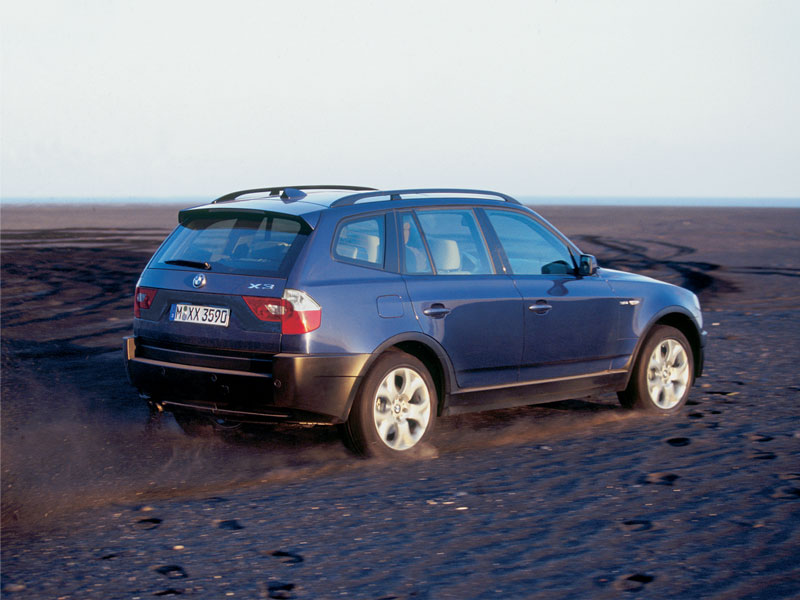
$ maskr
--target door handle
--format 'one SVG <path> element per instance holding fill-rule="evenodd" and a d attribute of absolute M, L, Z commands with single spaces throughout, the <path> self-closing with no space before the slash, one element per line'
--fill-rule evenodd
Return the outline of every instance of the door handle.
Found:
<path fill-rule="evenodd" d="M 424 315 L 428 316 L 432 318 L 442 318 L 448 314 L 449 314 L 450 310 L 440 303 L 435 303 L 430 306 L 422 311 Z"/>
<path fill-rule="evenodd" d="M 537 314 L 543 315 L 550 311 L 553 307 L 544 300 L 539 300 L 534 304 L 529 306 L 528 309 L 533 312 Z"/>

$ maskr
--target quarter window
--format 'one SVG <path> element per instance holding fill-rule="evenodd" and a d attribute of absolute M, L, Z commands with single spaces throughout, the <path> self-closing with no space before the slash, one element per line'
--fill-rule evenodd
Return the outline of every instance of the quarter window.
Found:
<path fill-rule="evenodd" d="M 374 266 L 383 266 L 385 250 L 385 216 L 381 214 L 349 221 L 340 226 L 334 242 L 334 256 L 343 261 Z"/>
<path fill-rule="evenodd" d="M 486 210 L 489 219 L 502 245 L 514 274 L 529 275 L 574 274 L 574 268 L 571 254 L 566 246 L 553 234 L 540 224 L 525 215 L 499 210 Z"/>

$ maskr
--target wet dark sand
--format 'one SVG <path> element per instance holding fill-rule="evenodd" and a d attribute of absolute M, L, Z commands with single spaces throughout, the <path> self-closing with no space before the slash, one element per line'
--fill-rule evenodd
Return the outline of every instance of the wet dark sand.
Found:
<path fill-rule="evenodd" d="M 620 410 L 614 396 L 444 419 L 426 460 L 391 464 L 355 459 L 344 450 L 334 429 L 277 428 L 270 433 L 226 441 L 187 439 L 168 418 L 158 432 L 144 432 L 146 412 L 125 380 L 118 347 L 130 327 L 132 288 L 148 256 L 177 220 L 175 207 L 34 209 L 2 207 L 2 588 L 4 598 L 127 598 L 181 595 L 205 598 L 429 598 L 790 598 L 800 595 L 800 315 L 800 209 L 695 209 L 542 207 L 541 212 L 604 265 L 633 270 L 690 287 L 700 294 L 710 335 L 706 373 L 693 390 L 688 410 L 674 418 L 650 418 Z"/>

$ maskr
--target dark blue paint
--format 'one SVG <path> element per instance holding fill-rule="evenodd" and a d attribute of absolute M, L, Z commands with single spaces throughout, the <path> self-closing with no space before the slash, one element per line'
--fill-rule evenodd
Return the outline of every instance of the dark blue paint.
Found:
<path fill-rule="evenodd" d="M 310 232 L 286 278 L 225 274 L 206 271 L 207 284 L 199 291 L 191 283 L 198 271 L 187 267 L 146 268 L 138 285 L 159 289 L 152 307 L 134 321 L 134 337 L 200 352 L 250 352 L 273 356 L 281 371 L 305 380 L 286 383 L 274 397 L 285 406 L 301 407 L 305 418 L 314 413 L 343 420 L 363 377 L 378 354 L 398 345 L 436 362 L 428 370 L 441 373 L 444 388 L 443 409 L 463 410 L 536 402 L 536 398 L 519 391 L 484 396 L 467 394 L 476 389 L 539 384 L 544 398 L 552 399 L 564 394 L 623 387 L 636 353 L 648 331 L 660 319 L 678 314 L 684 321 L 688 338 L 699 340 L 695 352 L 701 353 L 702 316 L 690 291 L 649 278 L 601 268 L 596 275 L 581 277 L 577 273 L 515 276 L 489 220 L 477 209 L 479 224 L 490 251 L 494 273 L 486 275 L 404 275 L 401 271 L 403 244 L 397 212 L 426 208 L 502 208 L 534 220 L 557 236 L 576 265 L 581 251 L 546 221 L 528 208 L 498 199 L 470 197 L 379 199 L 366 196 L 358 202 L 333 206 L 347 191 L 309 191 L 304 199 L 288 203 L 275 199 L 236 201 L 181 211 L 181 221 L 216 210 L 271 211 L 304 220 Z M 241 296 L 281 297 L 285 289 L 301 290 L 322 306 L 320 328 L 303 335 L 281 335 L 279 323 L 258 321 Z M 385 256 L 382 265 L 353 264 L 331 252 L 338 225 L 346 218 L 369 214 L 386 215 Z M 170 321 L 170 307 L 178 303 L 226 306 L 232 310 L 228 328 Z M 145 391 L 151 386 L 147 369 L 137 369 L 136 386 Z M 250 400 L 268 407 L 273 395 L 262 390 L 263 397 Z M 295 398 L 292 394 L 301 389 L 314 397 Z M 207 377 L 184 372 L 182 377 Z M 551 381 L 565 379 L 563 387 Z"/>

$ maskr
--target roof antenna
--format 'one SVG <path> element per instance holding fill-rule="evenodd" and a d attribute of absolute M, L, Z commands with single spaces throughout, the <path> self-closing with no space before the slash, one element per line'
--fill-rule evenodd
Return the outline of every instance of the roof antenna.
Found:
<path fill-rule="evenodd" d="M 307 195 L 306 193 L 296 188 L 286 187 L 282 192 L 280 197 L 282 201 L 286 203 L 293 202 L 300 200 L 306 197 Z"/>

